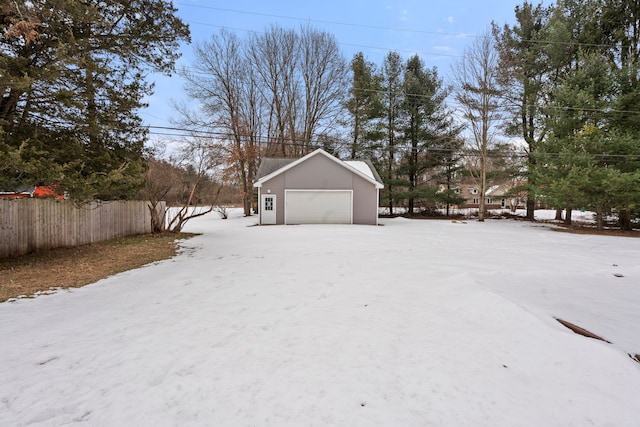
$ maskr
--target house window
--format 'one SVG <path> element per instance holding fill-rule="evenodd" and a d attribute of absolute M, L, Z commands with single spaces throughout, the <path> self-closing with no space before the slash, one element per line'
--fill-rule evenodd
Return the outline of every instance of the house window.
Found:
<path fill-rule="evenodd" d="M 273 211 L 273 197 L 266 197 L 265 200 L 265 208 L 264 206 L 265 211 Z"/>
<path fill-rule="evenodd" d="M 491 198 L 487 198 L 487 204 L 491 204 L 492 203 L 492 199 Z"/>
<path fill-rule="evenodd" d="M 506 204 L 506 201 L 503 197 L 501 200 L 501 208 L 505 208 Z"/>
<path fill-rule="evenodd" d="M 455 188 L 454 191 L 455 194 L 460 194 L 460 190 L 459 188 Z"/>
<path fill-rule="evenodd" d="M 477 198 L 473 198 L 473 204 L 479 204 L 479 199 Z"/>
<path fill-rule="evenodd" d="M 478 194 L 478 189 L 476 188 L 472 188 L 471 191 L 472 194 Z"/>

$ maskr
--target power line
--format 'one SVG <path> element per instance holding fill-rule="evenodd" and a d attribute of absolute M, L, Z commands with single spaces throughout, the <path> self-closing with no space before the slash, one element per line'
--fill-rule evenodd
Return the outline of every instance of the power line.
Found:
<path fill-rule="evenodd" d="M 192 5 L 181 3 L 176 3 L 176 5 L 196 8 L 213 10 L 241 14 L 267 17 L 272 18 L 292 20 L 306 22 L 313 22 L 318 23 L 369 29 L 387 31 L 391 31 L 422 34 L 426 34 L 442 36 L 465 37 L 476 37 L 478 36 L 462 33 L 451 33 L 412 29 L 408 29 L 388 27 L 365 24 L 361 24 L 345 22 L 296 17 L 255 12 L 230 9 L 211 6 Z"/>
<path fill-rule="evenodd" d="M 418 54 L 435 57 L 442 57 L 463 58 L 465 55 L 456 55 L 423 51 L 404 49 L 399 49 L 366 45 L 340 42 L 338 40 L 337 44 L 343 46 L 355 47 L 361 49 L 392 51 L 401 53 Z M 251 29 L 245 29 L 214 24 L 191 21 L 185 21 L 186 23 L 200 25 L 228 30 L 239 31 L 257 34 L 264 34 L 264 31 L 260 31 Z"/>
<path fill-rule="evenodd" d="M 585 156 L 600 160 L 613 159 L 623 159 L 640 160 L 640 153 L 636 154 L 581 153 L 535 152 L 504 152 L 488 151 L 487 158 L 502 158 L 525 159 L 530 157 L 545 158 L 555 158 L 567 156 L 581 157 Z M 180 138 L 214 138 L 222 140 L 231 139 L 235 136 L 230 132 L 199 130 L 194 130 L 186 128 L 163 126 L 145 126 L 150 129 L 159 129 L 160 131 L 149 131 L 150 135 L 179 137 Z M 254 141 L 260 146 L 272 144 L 276 146 L 299 147 L 299 148 L 322 147 L 325 141 L 314 139 L 307 142 L 295 138 L 284 141 L 275 141 L 265 136 L 253 136 Z M 419 150 L 421 154 L 444 155 L 455 154 L 461 157 L 476 157 L 480 155 L 477 149 L 469 149 L 433 148 L 421 146 Z M 330 144 L 343 149 L 352 148 L 352 143 L 339 138 L 329 138 Z M 383 152 L 388 151 L 389 147 L 375 146 L 371 147 L 364 147 L 364 150 Z M 406 144 L 399 144 L 392 147 L 399 151 L 410 151 L 412 147 Z M 163 130 L 171 130 L 177 133 L 162 132 Z"/>
<path fill-rule="evenodd" d="M 579 107 L 564 105 L 545 104 L 537 105 L 532 104 L 520 105 L 509 103 L 504 103 L 496 109 L 497 112 L 510 113 L 517 109 L 529 109 L 534 108 L 544 110 L 569 111 L 579 111 L 592 113 L 613 114 L 640 114 L 640 110 L 628 110 L 616 109 L 608 107 L 599 108 Z M 434 92 L 416 93 L 399 91 L 391 91 L 383 89 L 355 88 L 355 91 L 362 93 L 373 93 L 381 95 L 393 95 L 399 98 L 406 97 L 416 97 L 428 99 L 437 94 Z M 189 73 L 205 77 L 211 77 L 211 74 L 194 68 L 189 66 L 184 66 L 180 69 L 185 72 L 178 71 L 178 74 L 184 74 Z M 464 106 L 459 102 L 450 100 L 447 104 L 455 109 Z"/>
<path fill-rule="evenodd" d="M 347 22 L 296 17 L 292 16 L 270 14 L 266 13 L 247 11 L 211 6 L 196 5 L 181 3 L 175 3 L 180 6 L 240 14 L 280 19 L 294 20 L 300 22 L 310 22 L 322 24 L 326 24 L 383 31 L 389 31 L 405 33 L 422 34 L 461 38 L 477 38 L 482 36 L 462 32 L 456 33 L 405 28 L 379 26 L 375 25 Z M 625 48 L 630 46 L 614 44 L 616 43 L 584 43 L 573 40 L 565 41 L 560 40 L 528 39 L 522 39 L 521 42 L 574 46 L 613 48 Z M 195 23 L 199 25 L 203 25 L 218 26 L 211 24 Z M 242 31 L 257 32 L 253 30 L 246 30 L 238 29 Z M 383 49 L 381 48 L 371 47 L 375 49 Z M 442 55 L 445 56 L 453 56 L 451 55 Z"/>

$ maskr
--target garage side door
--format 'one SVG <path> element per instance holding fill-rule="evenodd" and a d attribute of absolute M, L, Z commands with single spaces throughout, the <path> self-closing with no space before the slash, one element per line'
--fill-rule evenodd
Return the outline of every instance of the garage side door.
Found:
<path fill-rule="evenodd" d="M 285 190 L 285 224 L 352 224 L 352 192 L 348 190 L 331 191 L 321 190 L 314 191 L 310 190 Z"/>

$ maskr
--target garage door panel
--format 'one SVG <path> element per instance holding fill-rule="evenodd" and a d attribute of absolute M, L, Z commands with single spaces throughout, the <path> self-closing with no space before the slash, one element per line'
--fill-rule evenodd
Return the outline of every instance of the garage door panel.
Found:
<path fill-rule="evenodd" d="M 312 224 L 317 223 L 348 224 L 352 224 L 352 192 L 347 190 L 343 191 L 297 191 L 287 190 L 285 204 L 285 218 L 287 224 Z"/>

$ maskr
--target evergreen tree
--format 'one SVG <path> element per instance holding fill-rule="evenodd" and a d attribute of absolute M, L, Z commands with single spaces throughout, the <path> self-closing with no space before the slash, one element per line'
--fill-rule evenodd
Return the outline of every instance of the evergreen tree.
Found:
<path fill-rule="evenodd" d="M 636 142 L 639 134 L 637 113 L 632 113 L 638 95 L 637 76 L 637 30 L 640 21 L 631 14 L 635 6 L 634 2 L 618 1 L 604 1 L 582 2 L 566 0 L 558 3 L 553 12 L 548 31 L 551 40 L 570 39 L 570 43 L 548 43 L 548 56 L 556 66 L 558 79 L 549 99 L 547 126 L 550 133 L 543 143 L 536 174 L 541 189 L 553 204 L 567 209 L 565 221 L 569 223 L 571 219 L 571 209 L 582 207 L 595 210 L 601 228 L 603 213 L 615 209 L 623 228 L 631 228 L 631 215 L 639 207 L 637 191 L 632 190 L 637 182 L 640 163 L 640 148 Z"/>
<path fill-rule="evenodd" d="M 381 72 L 382 98 L 382 115 L 379 127 L 383 135 L 382 142 L 382 152 L 381 159 L 382 165 L 377 165 L 382 172 L 382 177 L 386 187 L 386 191 L 382 193 L 389 209 L 389 214 L 393 216 L 395 203 L 400 197 L 396 188 L 400 185 L 397 175 L 397 160 L 398 146 L 401 135 L 401 119 L 403 96 L 403 66 L 401 56 L 396 52 L 389 52 L 384 59 Z"/>
<path fill-rule="evenodd" d="M 404 137 L 409 146 L 404 156 L 401 171 L 407 178 L 407 191 L 404 195 L 408 202 L 409 214 L 413 213 L 416 199 L 434 202 L 439 188 L 432 183 L 427 182 L 422 178 L 427 172 L 442 164 L 449 149 L 449 143 L 455 135 L 450 135 L 453 128 L 450 112 L 445 103 L 448 92 L 438 74 L 436 68 L 429 69 L 425 67 L 421 59 L 416 55 L 407 60 L 404 77 L 404 102 L 402 106 L 405 119 L 404 128 Z"/>
<path fill-rule="evenodd" d="M 501 85 L 510 89 L 504 93 L 509 114 L 505 117 L 506 123 L 505 130 L 507 135 L 518 136 L 525 141 L 527 153 L 526 177 L 528 182 L 527 210 L 526 218 L 534 220 L 536 177 L 530 172 L 535 168 L 536 156 L 539 146 L 547 135 L 547 131 L 543 106 L 554 81 L 553 65 L 549 60 L 545 41 L 548 36 L 547 31 L 551 8 L 526 2 L 515 8 L 516 24 L 512 26 L 506 25 L 502 28 L 493 23 L 493 30 L 496 41 L 496 47 L 500 56 L 500 64 L 499 68 Z"/>
<path fill-rule="evenodd" d="M 108 1 L 36 0 L 4 3 L 0 10 L 3 18 L 0 25 L 5 37 L 0 40 L 0 75 L 4 76 L 0 88 L 0 106 L 1 150 L 12 162 L 12 170 L 3 170 L 3 184 L 45 181 L 58 184 L 74 196 L 85 198 L 115 199 L 133 197 L 143 183 L 145 168 L 143 153 L 146 132 L 137 111 L 144 106 L 143 97 L 152 93 L 152 85 L 145 80 L 150 71 L 172 73 L 180 40 L 188 40 L 188 28 L 174 15 L 175 9 L 169 0 L 112 0 Z"/>
<path fill-rule="evenodd" d="M 349 158 L 354 159 L 361 157 L 372 158 L 378 140 L 380 136 L 376 129 L 377 120 L 381 114 L 380 92 L 381 88 L 378 75 L 374 64 L 366 60 L 362 52 L 357 52 L 351 61 L 352 83 L 345 106 L 350 115 L 351 139 Z"/>
<path fill-rule="evenodd" d="M 445 206 L 445 215 L 450 216 L 451 205 L 460 205 L 467 200 L 460 195 L 460 190 L 458 186 L 462 172 L 464 168 L 462 161 L 462 150 L 464 143 L 460 136 L 461 128 L 452 126 L 445 138 L 441 150 L 441 165 L 434 176 L 434 180 L 440 189 L 435 195 L 435 202 Z"/>

